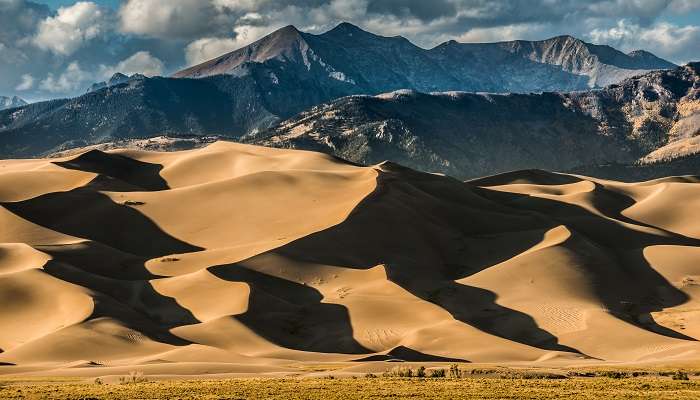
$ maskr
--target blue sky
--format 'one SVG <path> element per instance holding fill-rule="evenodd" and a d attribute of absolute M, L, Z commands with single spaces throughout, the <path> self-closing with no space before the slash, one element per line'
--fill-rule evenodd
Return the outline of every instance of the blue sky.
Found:
<path fill-rule="evenodd" d="M 15 95 L 32 100 L 69 96 L 81 93 L 93 82 L 107 79 L 115 72 L 164 75 L 237 49 L 285 25 L 292 24 L 305 32 L 320 33 L 346 20 L 372 32 L 388 36 L 401 35 L 426 49 L 452 39 L 464 42 L 486 42 L 518 39 L 537 40 L 567 33 L 592 43 L 610 45 L 625 52 L 642 48 L 678 64 L 700 59 L 700 0 L 265 0 L 0 0 L 0 91 L 0 95 Z"/>

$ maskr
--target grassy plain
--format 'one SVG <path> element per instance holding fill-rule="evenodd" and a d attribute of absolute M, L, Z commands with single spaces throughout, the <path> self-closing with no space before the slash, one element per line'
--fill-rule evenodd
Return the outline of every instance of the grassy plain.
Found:
<path fill-rule="evenodd" d="M 271 378 L 204 380 L 151 380 L 147 377 L 139 377 L 140 382 L 103 384 L 77 379 L 56 378 L 0 378 L 0 399 L 100 399 L 104 400 L 119 399 L 370 399 L 389 398 L 456 399 L 555 399 L 559 398 L 596 399 L 700 399 L 700 381 L 693 376 L 688 380 L 674 380 L 671 376 L 647 375 L 618 378 L 599 376 L 588 377 L 576 376 L 556 379 L 530 376 L 504 375 L 454 378 L 343 377 L 339 378 L 327 376 L 319 378 Z"/>

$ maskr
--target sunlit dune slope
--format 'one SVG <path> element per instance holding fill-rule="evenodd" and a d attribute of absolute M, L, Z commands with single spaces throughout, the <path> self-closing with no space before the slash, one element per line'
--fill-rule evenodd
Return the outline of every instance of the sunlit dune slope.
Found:
<path fill-rule="evenodd" d="M 415 171 L 390 163 L 365 167 L 317 153 L 218 142 L 202 149 L 171 153 L 94 150 L 62 159 L 0 161 L 0 364 L 47 369 L 78 365 L 170 364 L 169 370 L 199 371 L 192 363 L 209 366 L 208 371 L 284 371 L 289 362 L 377 360 L 564 363 L 700 361 L 700 229 L 695 211 L 700 204 L 700 185 L 695 177 L 680 177 L 630 184 L 534 170 L 513 172 L 467 182 Z"/>

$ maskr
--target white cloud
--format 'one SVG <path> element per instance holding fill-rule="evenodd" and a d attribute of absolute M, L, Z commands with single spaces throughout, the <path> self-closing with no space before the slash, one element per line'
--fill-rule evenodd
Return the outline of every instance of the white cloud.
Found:
<path fill-rule="evenodd" d="M 29 74 L 25 74 L 21 76 L 21 81 L 15 88 L 15 90 L 22 91 L 31 90 L 34 86 L 34 81 L 35 81 L 33 76 Z"/>
<path fill-rule="evenodd" d="M 675 60 L 683 63 L 700 59 L 700 27 L 690 25 L 681 27 L 665 22 L 660 22 L 648 27 L 643 27 L 637 24 L 632 24 L 624 20 L 619 20 L 615 26 L 607 29 L 593 29 L 588 36 L 593 42 L 610 44 L 626 51 L 638 49 L 645 49 L 659 56 Z M 696 55 L 694 60 L 687 57 L 692 54 Z"/>
<path fill-rule="evenodd" d="M 238 12 L 246 12 L 255 10 L 259 8 L 265 3 L 269 3 L 271 0 L 212 0 L 213 5 L 219 10 L 227 9 L 231 11 Z"/>
<path fill-rule="evenodd" d="M 37 33 L 33 40 L 34 44 L 44 50 L 48 50 L 56 54 L 69 55 L 73 53 L 86 42 L 95 38 L 105 31 L 106 27 L 105 15 L 102 9 L 92 2 L 80 1 L 69 7 L 60 7 L 56 16 L 48 17 L 39 24 Z"/>
<path fill-rule="evenodd" d="M 186 47 L 185 52 L 186 60 L 188 65 L 196 65 L 224 54 L 240 47 L 239 41 L 233 38 L 202 38 L 191 43 Z"/>
<path fill-rule="evenodd" d="M 118 72 L 128 75 L 141 74 L 148 76 L 155 76 L 162 75 L 164 70 L 164 65 L 162 61 L 156 57 L 152 56 L 148 51 L 139 51 L 126 59 L 113 66 L 100 65 L 100 75 L 105 79 L 110 77 L 114 74 Z"/>
<path fill-rule="evenodd" d="M 67 93 L 76 91 L 83 88 L 83 84 L 91 79 L 91 75 L 82 70 L 77 62 L 72 62 L 60 76 L 55 77 L 53 73 L 49 73 L 46 79 L 42 80 L 39 86 L 40 89 L 54 93 Z"/>
<path fill-rule="evenodd" d="M 461 42 L 490 42 L 507 41 L 523 39 L 532 39 L 536 36 L 541 36 L 544 27 L 540 25 L 528 24 L 512 25 L 498 27 L 484 28 L 477 28 L 471 29 L 454 39 Z"/>
<path fill-rule="evenodd" d="M 200 37 L 209 33 L 221 31 L 226 26 L 229 30 L 235 21 L 228 18 L 228 15 L 215 7 L 211 0 L 127 0 L 122 6 L 119 12 L 121 30 L 126 33 L 164 39 Z"/>
<path fill-rule="evenodd" d="M 235 38 L 223 38 L 215 37 L 199 39 L 189 44 L 185 50 L 185 54 L 188 65 L 195 65 L 212 59 L 245 46 L 251 43 L 269 33 L 275 28 L 256 26 L 244 25 L 246 26 L 239 26 L 234 29 L 236 35 Z"/>

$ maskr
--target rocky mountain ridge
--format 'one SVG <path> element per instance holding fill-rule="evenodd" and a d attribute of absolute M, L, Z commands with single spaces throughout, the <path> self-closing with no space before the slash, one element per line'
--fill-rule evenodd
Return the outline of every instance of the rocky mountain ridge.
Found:
<path fill-rule="evenodd" d="M 600 90 L 567 93 L 517 94 L 500 95 L 453 92 L 431 94 L 402 90 L 376 96 L 352 96 L 314 107 L 264 133 L 247 137 L 248 142 L 270 146 L 324 151 L 355 162 L 372 164 L 388 159 L 422 170 L 446 173 L 463 179 L 518 169 L 537 168 L 556 170 L 576 170 L 582 173 L 593 171 L 621 179 L 632 175 L 624 166 L 645 165 L 646 177 L 654 177 L 655 166 L 686 159 L 700 152 L 700 63 L 692 63 L 674 70 L 652 72 Z M 683 164 L 696 174 L 695 163 Z"/>
<path fill-rule="evenodd" d="M 88 88 L 87 93 L 93 92 L 102 89 L 109 87 L 115 86 L 120 84 L 125 83 L 132 79 L 142 79 L 147 77 L 141 74 L 134 74 L 130 76 L 117 72 L 111 76 L 109 80 L 106 81 L 96 82 Z"/>
<path fill-rule="evenodd" d="M 302 32 L 292 26 L 285 27 L 248 46 L 176 73 L 173 77 L 196 78 L 224 74 L 239 76 L 250 74 L 252 69 L 261 68 L 269 75 L 278 77 L 280 69 L 295 69 L 298 79 L 309 80 L 330 90 L 338 86 L 349 94 L 374 94 L 401 89 L 412 89 L 420 91 L 447 91 L 528 92 L 581 90 L 608 85 L 651 70 L 674 68 L 673 64 L 642 50 L 625 54 L 611 47 L 590 44 L 570 36 L 561 36 L 539 41 L 515 41 L 491 43 L 460 43 L 452 40 L 430 49 L 420 48 L 401 36 L 386 37 L 373 34 L 348 23 L 342 23 L 332 30 L 318 35 Z"/>

